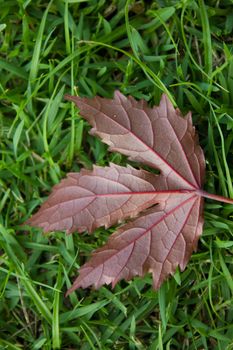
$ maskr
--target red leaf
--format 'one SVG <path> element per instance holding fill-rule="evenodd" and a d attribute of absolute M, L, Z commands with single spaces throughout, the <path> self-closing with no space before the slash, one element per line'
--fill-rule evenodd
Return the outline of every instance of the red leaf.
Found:
<path fill-rule="evenodd" d="M 126 168 L 112 164 L 108 167 L 94 167 L 93 171 L 83 170 L 79 173 L 70 173 L 66 179 L 62 180 L 60 184 L 54 186 L 53 191 L 46 202 L 41 207 L 39 211 L 26 222 L 29 224 L 44 228 L 44 232 L 59 230 L 65 230 L 69 233 L 76 231 L 80 232 L 87 231 L 91 232 L 98 227 L 103 226 L 108 227 L 129 217 L 133 217 L 159 200 L 157 198 L 156 188 L 161 188 L 161 178 L 143 170 L 137 170 L 130 167 Z"/>
<path fill-rule="evenodd" d="M 153 209 L 149 209 L 147 213 L 134 221 L 121 227 L 117 232 L 110 237 L 106 245 L 94 252 L 90 261 L 83 266 L 79 271 L 79 276 L 69 290 L 68 294 L 80 287 L 85 288 L 93 284 L 97 288 L 104 284 L 112 283 L 113 288 L 121 278 L 128 280 L 137 275 L 142 276 L 148 271 L 152 272 L 153 278 L 153 284 L 155 289 L 159 288 L 164 279 L 170 274 L 173 273 L 179 264 L 182 271 L 187 263 L 193 250 L 196 249 L 198 239 L 202 231 L 203 220 L 200 216 L 202 209 L 203 199 L 191 193 L 166 196 L 167 200 Z"/>
<path fill-rule="evenodd" d="M 143 276 L 148 271 L 152 273 L 154 288 L 158 288 L 167 276 L 175 271 L 177 266 L 184 269 L 192 253 L 196 248 L 199 236 L 201 235 L 203 223 L 202 213 L 204 196 L 233 204 L 233 200 L 206 193 L 201 188 L 203 183 L 205 163 L 203 152 L 197 141 L 190 114 L 183 118 L 164 94 L 158 107 L 149 108 L 145 101 L 136 101 L 132 97 L 126 98 L 117 91 L 113 100 L 96 97 L 91 99 L 69 96 L 65 97 L 76 103 L 80 110 L 80 114 L 93 126 L 91 133 L 101 137 L 103 141 L 109 145 L 111 151 L 117 151 L 127 155 L 132 159 L 159 169 L 161 174 L 157 175 L 141 170 L 137 170 L 130 167 L 125 168 L 112 164 L 107 168 L 95 167 L 93 171 L 83 170 L 78 174 L 69 174 L 67 179 L 55 186 L 53 192 L 37 213 L 27 223 L 42 227 L 45 231 L 64 230 L 68 232 L 88 230 L 90 232 L 101 225 L 107 227 L 113 224 L 135 216 L 145 210 L 138 218 L 124 225 L 110 237 L 106 245 L 94 252 L 90 260 L 80 269 L 80 273 L 69 293 L 80 287 L 84 288 L 93 285 L 97 288 L 105 283 L 115 285 L 122 277 L 128 280 L 137 275 Z M 158 204 L 150 209 L 153 204 Z"/>
<path fill-rule="evenodd" d="M 72 96 L 66 96 L 66 99 L 74 101 L 80 110 L 80 114 L 93 126 L 91 133 L 100 137 L 106 143 L 110 146 L 110 151 L 117 151 L 123 154 L 128 155 L 130 159 L 138 161 L 160 170 L 171 185 L 175 185 L 179 188 L 192 189 L 201 187 L 203 182 L 205 165 L 203 152 L 201 148 L 197 143 L 190 113 L 184 118 L 180 116 L 180 111 L 175 109 L 165 94 L 163 95 L 160 104 L 152 109 L 148 107 L 146 101 L 137 101 L 131 97 L 127 98 L 118 91 L 115 91 L 115 98 L 111 100 L 104 98 L 96 97 L 92 99 Z"/>

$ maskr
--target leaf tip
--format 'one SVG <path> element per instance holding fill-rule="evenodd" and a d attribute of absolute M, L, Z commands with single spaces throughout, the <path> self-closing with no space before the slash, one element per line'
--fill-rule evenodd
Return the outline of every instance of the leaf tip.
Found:
<path fill-rule="evenodd" d="M 75 286 L 72 286 L 66 291 L 65 296 L 66 298 L 73 292 L 77 289 L 73 287 Z"/>
<path fill-rule="evenodd" d="M 114 98 L 119 100 L 123 99 L 127 99 L 119 90 L 115 90 L 114 93 Z"/>
<path fill-rule="evenodd" d="M 72 102 L 76 102 L 77 96 L 73 96 L 68 94 L 65 94 L 64 97 L 64 99 Z"/>

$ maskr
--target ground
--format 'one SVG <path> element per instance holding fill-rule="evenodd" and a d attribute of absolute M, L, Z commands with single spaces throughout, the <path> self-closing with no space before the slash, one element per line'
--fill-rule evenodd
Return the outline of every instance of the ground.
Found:
<path fill-rule="evenodd" d="M 233 56 L 233 1 L 198 0 L 116 1 L 55 0 L 51 1 L 9 0 L 1 3 L 0 20 L 0 219 L 0 349 L 79 349 L 83 350 L 96 349 L 159 349 L 188 349 L 233 349 L 233 237 L 233 206 L 206 200 L 204 231 L 198 246 L 184 272 L 177 271 L 157 292 L 152 289 L 151 275 L 128 282 L 122 281 L 113 289 L 107 285 L 97 291 L 80 289 L 65 298 L 65 292 L 72 282 L 80 265 L 88 259 L 92 250 L 101 245 L 113 230 L 98 229 L 93 235 L 83 234 L 66 235 L 62 232 L 52 232 L 46 235 L 36 228 L 26 228 L 24 223 L 47 197 L 52 187 L 68 172 L 92 167 L 93 163 L 103 166 L 112 162 L 125 165 L 128 159 L 118 154 L 108 153 L 107 146 L 88 134 L 90 127 L 78 114 L 74 106 L 63 98 L 65 93 L 82 95 L 112 97 L 115 88 L 138 99 L 143 98 L 153 105 L 158 103 L 164 91 L 184 114 L 190 110 L 206 157 L 206 173 L 205 190 L 233 198 L 232 178 L 233 174 Z"/>

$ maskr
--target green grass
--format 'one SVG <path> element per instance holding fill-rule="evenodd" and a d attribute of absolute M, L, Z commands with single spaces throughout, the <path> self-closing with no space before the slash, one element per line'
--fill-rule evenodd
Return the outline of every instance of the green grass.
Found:
<path fill-rule="evenodd" d="M 166 92 L 183 113 L 192 110 L 194 123 L 206 156 L 206 175 L 205 190 L 218 194 L 233 197 L 232 177 L 233 173 L 233 1 L 202 0 L 114 1 L 57 0 L 51 1 L 1 0 L 0 26 L 0 229 L 0 349 L 79 349 L 84 350 L 99 349 L 162 350 L 233 349 L 233 206 L 207 200 L 205 207 L 205 228 L 198 247 L 184 272 L 177 271 L 157 292 L 152 290 L 151 275 L 128 282 L 122 281 L 113 289 L 104 286 L 99 290 L 78 290 L 65 299 L 65 292 L 72 282 L 80 265 L 87 259 L 91 251 L 103 243 L 112 230 L 99 229 L 91 236 L 87 234 L 67 236 L 61 232 L 53 232 L 45 235 L 33 227 L 28 233 L 22 224 L 44 200 L 53 186 L 69 171 L 78 171 L 83 167 L 91 168 L 93 163 L 103 166 L 111 162 L 125 165 L 125 157 L 107 152 L 107 147 L 88 134 L 89 126 L 78 115 L 75 108 L 63 99 L 64 93 L 111 97 L 115 89 L 138 98 L 144 98 L 152 105 L 158 103 L 162 93 Z"/>

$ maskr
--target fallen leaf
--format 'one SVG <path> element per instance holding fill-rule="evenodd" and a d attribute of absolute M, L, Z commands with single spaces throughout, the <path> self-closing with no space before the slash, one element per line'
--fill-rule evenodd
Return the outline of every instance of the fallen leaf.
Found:
<path fill-rule="evenodd" d="M 143 170 L 137 170 L 131 167 L 126 168 L 112 164 L 108 168 L 94 167 L 93 171 L 83 170 L 79 173 L 72 173 L 53 189 L 52 193 L 40 209 L 27 223 L 44 228 L 45 232 L 55 230 L 65 230 L 69 233 L 76 231 L 81 232 L 86 230 L 90 232 L 101 226 L 107 227 L 130 218 L 138 217 L 121 226 L 109 239 L 105 245 L 93 253 L 91 258 L 79 271 L 79 275 L 67 294 L 80 287 L 85 288 L 93 284 L 97 289 L 104 284 L 115 284 L 122 278 L 128 280 L 137 275 L 141 276 L 150 271 L 153 277 L 153 285 L 155 289 L 179 266 L 183 271 L 192 253 L 197 247 L 198 239 L 202 232 L 203 222 L 203 196 L 233 204 L 233 200 L 220 196 L 209 194 L 202 190 L 205 170 L 205 160 L 193 126 L 190 112 L 186 117 L 182 117 L 179 110 L 175 108 L 164 94 L 159 105 L 150 109 L 145 101 L 137 101 L 131 97 L 126 97 L 117 91 L 113 100 L 97 97 L 92 99 L 72 96 L 65 96 L 69 100 L 75 102 L 82 116 L 92 125 L 91 134 L 98 136 L 109 146 L 109 151 L 117 151 L 128 156 L 130 159 L 160 170 L 160 174 L 156 175 Z"/>
<path fill-rule="evenodd" d="M 196 248 L 198 239 L 202 231 L 203 219 L 201 215 L 203 199 L 199 196 L 192 193 L 176 194 L 167 194 L 163 202 L 134 221 L 122 226 L 116 233 L 111 235 L 106 245 L 94 252 L 91 259 L 85 265 L 80 268 L 78 277 L 71 288 L 69 289 L 68 294 L 80 287 L 85 288 L 93 284 L 97 288 L 104 284 L 112 283 L 112 288 L 122 278 L 128 280 L 137 275 L 142 276 L 148 271 L 152 273 L 153 277 L 153 285 L 155 289 L 159 288 L 161 284 L 168 275 L 173 273 L 178 265 L 183 271 L 188 261 L 191 254 Z"/>
<path fill-rule="evenodd" d="M 163 175 L 167 177 L 168 184 L 176 186 L 179 188 L 190 189 L 201 188 L 204 177 L 205 161 L 203 152 L 198 142 L 194 127 L 192 125 L 191 112 L 185 118 L 181 117 L 180 111 L 175 109 L 165 94 L 163 95 L 159 106 L 150 109 L 145 101 L 137 101 L 129 95 L 128 99 L 117 90 L 113 100 L 97 97 L 92 99 L 88 98 L 83 98 L 67 95 L 66 99 L 74 102 L 80 110 L 80 114 L 93 126 L 91 134 L 98 136 L 107 144 L 110 146 L 109 151 L 116 151 L 129 156 L 129 159 L 148 165 L 161 171 Z"/>
<path fill-rule="evenodd" d="M 67 178 L 62 180 L 60 184 L 54 186 L 52 193 L 40 209 L 27 223 L 37 226 L 42 227 L 45 232 L 57 230 L 66 230 L 67 233 L 88 231 L 91 232 L 98 227 L 103 226 L 108 227 L 129 217 L 134 217 L 141 211 L 151 206 L 157 200 L 154 198 L 160 194 L 156 192 L 156 188 L 160 188 L 161 178 L 143 170 L 137 170 L 130 167 L 125 168 L 111 163 L 110 167 L 102 167 L 94 166 L 93 171 L 84 169 L 79 173 L 69 173 Z"/>

